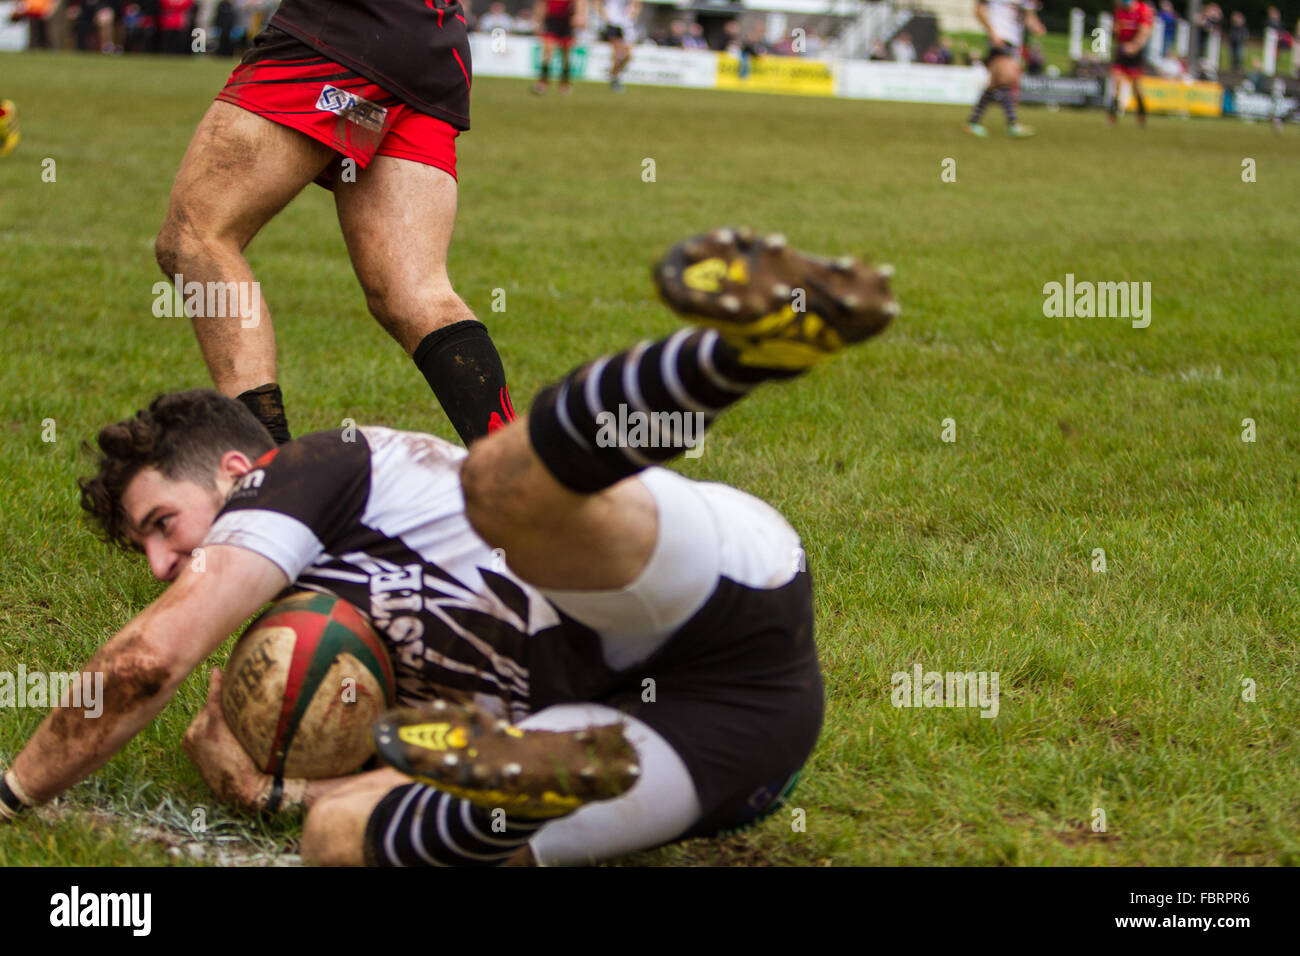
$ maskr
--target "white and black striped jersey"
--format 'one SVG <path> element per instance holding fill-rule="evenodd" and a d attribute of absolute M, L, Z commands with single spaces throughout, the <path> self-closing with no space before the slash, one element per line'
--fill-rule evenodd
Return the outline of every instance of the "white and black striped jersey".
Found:
<path fill-rule="evenodd" d="M 562 613 L 533 588 L 515 576 L 467 523 L 458 472 L 466 451 L 435 436 L 372 426 L 306 435 L 268 453 L 233 488 L 204 543 L 238 546 L 259 553 L 280 567 L 296 587 L 332 593 L 362 610 L 391 651 L 401 704 L 417 705 L 451 691 L 470 695 L 494 713 L 514 720 L 555 701 L 592 699 L 617 681 L 603 660 L 595 633 Z"/>
<path fill-rule="evenodd" d="M 1003 43 L 1017 48 L 1022 44 L 1024 32 L 1024 21 L 1028 13 L 1034 11 L 1036 4 L 1031 0 L 980 0 L 980 5 L 984 6 L 991 28 L 999 37 Z"/>

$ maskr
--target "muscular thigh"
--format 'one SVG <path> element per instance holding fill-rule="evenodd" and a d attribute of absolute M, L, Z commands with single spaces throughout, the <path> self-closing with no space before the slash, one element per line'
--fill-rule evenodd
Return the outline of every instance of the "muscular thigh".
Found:
<path fill-rule="evenodd" d="M 228 103 L 217 101 L 210 106 L 198 127 L 185 154 L 170 194 L 168 221 L 187 224 L 204 232 L 234 239 L 242 249 L 259 229 L 320 173 L 334 154 L 329 148 L 303 134 Z"/>
<path fill-rule="evenodd" d="M 457 184 L 453 176 L 437 167 L 388 155 L 377 155 L 365 169 L 358 170 L 354 182 L 336 181 L 334 189 L 339 220 L 357 276 L 368 293 L 382 295 L 391 311 L 402 312 L 400 296 L 425 297 L 432 288 L 448 287 L 446 261 L 457 209 Z"/>
<path fill-rule="evenodd" d="M 1020 67 L 1016 60 L 1009 56 L 1003 56 L 995 59 L 991 65 L 990 72 L 993 85 L 998 86 L 1013 86 L 1019 83 L 1020 75 Z"/>

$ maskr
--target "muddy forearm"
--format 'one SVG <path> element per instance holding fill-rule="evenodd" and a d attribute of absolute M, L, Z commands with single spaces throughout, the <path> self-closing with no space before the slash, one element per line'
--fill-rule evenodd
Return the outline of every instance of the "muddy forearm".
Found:
<path fill-rule="evenodd" d="M 178 673 L 142 649 L 142 631 L 137 623 L 108 642 L 84 668 L 83 673 L 91 675 L 102 674 L 102 696 L 93 708 L 55 706 L 14 761 L 13 769 L 27 795 L 39 804 L 49 801 L 102 766 L 162 710 L 186 674 Z"/>

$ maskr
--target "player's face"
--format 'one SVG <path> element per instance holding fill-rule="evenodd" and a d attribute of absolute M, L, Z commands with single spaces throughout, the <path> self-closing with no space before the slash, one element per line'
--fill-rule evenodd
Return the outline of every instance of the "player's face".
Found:
<path fill-rule="evenodd" d="M 147 468 L 140 471 L 128 484 L 122 496 L 122 505 L 128 520 L 128 538 L 146 555 L 153 576 L 163 581 L 173 581 L 189 561 L 194 550 L 200 546 L 224 502 L 229 483 L 218 476 L 216 488 L 208 488 L 187 479 L 170 480 L 155 468 Z"/>

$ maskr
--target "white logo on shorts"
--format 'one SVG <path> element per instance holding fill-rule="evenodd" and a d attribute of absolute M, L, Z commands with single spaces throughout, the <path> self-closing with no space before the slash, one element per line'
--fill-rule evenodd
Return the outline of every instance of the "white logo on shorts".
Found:
<path fill-rule="evenodd" d="M 350 92 L 327 85 L 322 88 L 315 109 L 331 112 L 374 132 L 383 132 L 387 110 Z"/>

